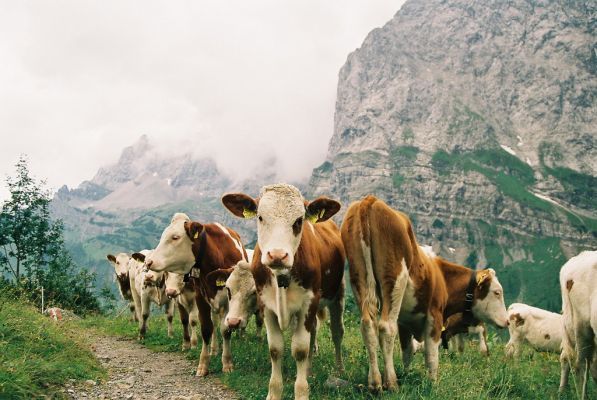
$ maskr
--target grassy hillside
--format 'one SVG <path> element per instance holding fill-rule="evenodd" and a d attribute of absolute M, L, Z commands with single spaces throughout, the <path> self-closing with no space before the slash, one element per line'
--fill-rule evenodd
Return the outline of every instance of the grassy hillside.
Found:
<path fill-rule="evenodd" d="M 53 398 L 61 398 L 60 386 L 68 379 L 83 380 L 104 378 L 105 374 L 98 362 L 84 344 L 83 336 L 68 323 L 56 323 L 41 314 L 29 305 L 0 293 L 0 399 L 31 399 L 46 396 Z"/>
<path fill-rule="evenodd" d="M 381 396 L 372 396 L 366 391 L 368 365 L 356 314 L 346 312 L 346 334 L 343 344 L 346 372 L 339 375 L 335 369 L 332 343 L 328 323 L 320 330 L 319 343 L 320 353 L 313 362 L 313 376 L 309 378 L 312 399 L 453 399 L 558 399 L 557 393 L 559 382 L 559 360 L 556 354 L 537 353 L 527 348 L 519 361 L 507 360 L 504 355 L 504 335 L 490 334 L 490 357 L 486 358 L 480 355 L 475 344 L 468 342 L 464 355 L 441 351 L 439 383 L 434 385 L 426 378 L 423 355 L 417 353 L 411 370 L 406 374 L 401 366 L 399 348 L 397 343 L 395 358 L 397 370 L 402 387 L 398 393 L 386 393 Z M 265 335 L 260 339 L 255 337 L 253 321 L 251 322 L 246 335 L 240 339 L 234 334 L 232 344 L 235 369 L 231 374 L 222 374 L 220 356 L 212 358 L 210 371 L 215 374 L 227 385 L 236 390 L 242 399 L 262 399 L 266 396 L 270 370 L 270 364 Z M 180 351 L 182 340 L 180 324 L 175 322 L 175 339 L 167 339 L 165 317 L 161 314 L 152 315 L 145 345 L 156 351 Z M 87 329 L 96 329 L 107 334 L 136 338 L 136 326 L 123 317 L 111 317 L 88 318 L 81 322 Z M 290 353 L 289 339 L 287 334 L 284 358 L 284 399 L 292 399 L 295 365 Z M 329 389 L 323 385 L 330 374 L 351 382 L 349 387 L 338 389 Z M 187 357 L 197 363 L 199 350 L 187 351 Z M 572 399 L 577 398 L 570 389 L 561 399 Z"/>

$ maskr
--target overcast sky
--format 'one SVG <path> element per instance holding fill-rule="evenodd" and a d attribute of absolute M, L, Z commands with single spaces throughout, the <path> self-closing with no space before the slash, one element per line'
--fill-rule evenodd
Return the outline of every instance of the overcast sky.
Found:
<path fill-rule="evenodd" d="M 65 183 L 72 187 L 93 176 L 99 167 L 117 161 L 122 149 L 144 134 L 157 141 L 166 153 L 182 152 L 181 143 L 194 149 L 196 154 L 213 154 L 222 169 L 232 175 L 245 173 L 261 156 L 278 156 L 281 176 L 286 179 L 307 178 L 312 168 L 323 162 L 333 129 L 333 116 L 338 72 L 350 52 L 359 47 L 368 32 L 390 20 L 404 0 L 397 0 L 195 1 L 16 1 L 0 0 L 0 178 L 10 175 L 20 153 L 27 153 L 34 176 L 46 179 L 53 190 Z M 1 199 L 7 194 L 2 184 Z"/>

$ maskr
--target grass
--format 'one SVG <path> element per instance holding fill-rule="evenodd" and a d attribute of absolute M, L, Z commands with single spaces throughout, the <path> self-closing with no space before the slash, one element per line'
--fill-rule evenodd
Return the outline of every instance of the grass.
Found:
<path fill-rule="evenodd" d="M 464 355 L 440 350 L 439 382 L 433 385 L 427 378 L 422 354 L 416 354 L 411 369 L 406 373 L 401 366 L 398 341 L 395 350 L 395 361 L 401 387 L 397 393 L 384 393 L 379 396 L 372 395 L 366 390 L 368 367 L 367 359 L 358 324 L 358 317 L 349 307 L 345 314 L 346 333 L 343 343 L 343 350 L 346 372 L 338 375 L 334 362 L 334 352 L 328 323 L 321 328 L 318 338 L 320 353 L 313 361 L 313 374 L 309 379 L 312 399 L 484 399 L 556 399 L 559 382 L 559 360 L 556 354 L 538 353 L 526 348 L 520 360 L 509 360 L 504 355 L 504 332 L 490 335 L 490 358 L 484 358 L 477 350 L 476 343 L 468 342 Z M 228 374 L 221 373 L 220 356 L 211 358 L 210 371 L 238 393 L 242 399 L 262 399 L 266 397 L 270 371 L 270 364 L 266 338 L 257 339 L 252 321 L 244 338 L 233 334 L 232 347 L 235 370 Z M 161 315 L 152 316 L 145 345 L 156 351 L 179 351 L 182 340 L 180 324 L 175 323 L 175 338 L 167 339 L 165 318 Z M 87 329 L 95 329 L 107 334 L 136 338 L 136 326 L 123 316 L 118 318 L 102 317 L 87 318 L 80 323 Z M 291 356 L 289 338 L 287 333 L 284 357 L 284 399 L 292 399 L 295 374 L 295 364 Z M 340 389 L 326 388 L 324 384 L 329 375 L 349 381 L 351 386 Z M 198 359 L 198 350 L 186 351 L 186 357 L 195 363 Z M 570 388 L 560 399 L 576 399 Z"/>
<path fill-rule="evenodd" d="M 83 336 L 68 323 L 56 323 L 40 314 L 34 307 L 21 300 L 17 300 L 0 293 L 0 399 L 31 399 L 46 396 L 50 398 L 59 398 L 63 396 L 59 389 L 69 379 L 81 380 L 90 379 L 96 380 L 104 378 L 106 374 L 85 344 Z"/>

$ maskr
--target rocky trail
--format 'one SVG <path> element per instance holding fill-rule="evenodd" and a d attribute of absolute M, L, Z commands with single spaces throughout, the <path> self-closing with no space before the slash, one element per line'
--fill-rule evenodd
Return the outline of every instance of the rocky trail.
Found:
<path fill-rule="evenodd" d="M 109 376 L 106 382 L 95 382 L 90 380 L 80 384 L 75 384 L 72 380 L 64 389 L 67 399 L 116 399 L 139 400 L 143 399 L 178 400 L 204 400 L 237 399 L 237 395 L 225 386 L 214 375 L 203 378 L 195 377 L 196 365 L 179 353 L 153 352 L 135 341 L 118 337 L 96 336 L 93 340 L 92 348 L 96 356 L 104 367 L 108 370 Z"/>

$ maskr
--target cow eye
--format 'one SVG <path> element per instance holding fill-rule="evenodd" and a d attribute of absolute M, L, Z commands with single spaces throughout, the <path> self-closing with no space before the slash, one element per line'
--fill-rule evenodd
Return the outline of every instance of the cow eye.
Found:
<path fill-rule="evenodd" d="M 262 222 L 263 222 L 263 219 L 261 215 L 259 215 L 258 218 L 259 221 Z"/>
<path fill-rule="evenodd" d="M 177 240 L 181 237 L 178 235 L 173 235 L 172 238 L 172 240 Z"/>
<path fill-rule="evenodd" d="M 303 222 L 303 218 L 301 217 L 300 217 L 296 219 L 292 226 L 293 231 L 295 234 L 295 235 L 299 233 L 302 227 Z"/>
<path fill-rule="evenodd" d="M 497 290 L 493 292 L 495 293 L 494 294 L 499 297 L 501 295 L 501 291 Z"/>

